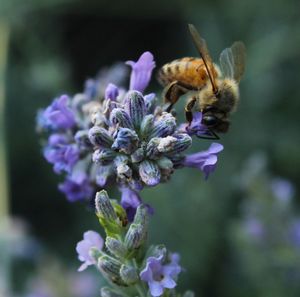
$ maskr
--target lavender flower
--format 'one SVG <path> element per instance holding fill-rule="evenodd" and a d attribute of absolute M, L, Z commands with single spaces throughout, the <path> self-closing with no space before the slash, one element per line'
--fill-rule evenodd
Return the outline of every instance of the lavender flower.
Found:
<path fill-rule="evenodd" d="M 55 100 L 42 114 L 38 120 L 41 128 L 51 133 L 44 150 L 44 154 L 47 161 L 54 165 L 54 171 L 59 174 L 66 174 L 64 183 L 59 185 L 59 189 L 66 194 L 68 201 L 75 201 L 89 198 L 91 194 L 112 183 L 121 188 L 126 188 L 136 195 L 146 186 L 152 187 L 169 180 L 174 171 L 179 167 L 186 166 L 200 168 L 208 176 L 215 167 L 218 153 L 221 145 L 215 144 L 207 151 L 185 157 L 185 152 L 192 144 L 191 136 L 205 133 L 205 129 L 201 122 L 202 117 L 201 113 L 195 113 L 194 119 L 190 126 L 184 125 L 178 128 L 176 118 L 170 113 L 164 112 L 161 106 L 157 104 L 156 96 L 152 93 L 144 96 L 142 93 L 148 85 L 155 63 L 151 52 L 144 52 L 136 62 L 130 61 L 126 63 L 132 67 L 130 83 L 130 92 L 117 85 L 119 71 L 112 71 L 107 78 L 90 79 L 86 82 L 84 92 L 70 98 L 64 95 Z M 129 213 L 133 213 L 137 205 L 125 206 Z M 74 177 L 74 171 L 79 172 L 84 178 L 78 179 Z"/>
<path fill-rule="evenodd" d="M 43 112 L 44 123 L 52 128 L 57 129 L 65 129 L 72 128 L 75 124 L 75 118 L 74 114 L 70 108 L 69 109 L 68 104 L 70 99 L 67 95 L 63 95 L 53 101 L 53 103 Z"/>
<path fill-rule="evenodd" d="M 138 193 L 134 191 L 127 187 L 122 187 L 121 190 L 122 195 L 121 198 L 121 203 L 122 207 L 126 210 L 127 216 L 130 222 L 131 221 L 132 221 L 136 212 L 137 207 L 141 204 L 141 199 Z"/>
<path fill-rule="evenodd" d="M 49 137 L 48 144 L 44 150 L 44 155 L 46 159 L 49 163 L 54 164 L 54 170 L 56 173 L 60 173 L 63 171 L 70 173 L 73 167 L 79 158 L 79 150 L 75 144 L 70 143 L 66 135 L 58 134 L 53 134 Z"/>
<path fill-rule="evenodd" d="M 79 267 L 78 271 L 82 271 L 86 269 L 89 265 L 94 265 L 97 263 L 95 258 L 91 255 L 91 250 L 93 249 L 100 252 L 103 248 L 104 242 L 102 238 L 97 232 L 93 231 L 88 231 L 84 233 L 83 240 L 77 243 L 76 250 L 78 254 L 78 258 L 83 264 Z"/>
<path fill-rule="evenodd" d="M 212 143 L 208 150 L 206 151 L 200 152 L 190 155 L 186 156 L 183 162 L 183 165 L 188 167 L 192 167 L 200 169 L 205 175 L 206 180 L 211 172 L 212 173 L 215 169 L 218 158 L 217 156 L 219 152 L 223 151 L 223 145 L 216 143 Z"/>
<path fill-rule="evenodd" d="M 80 200 L 84 200 L 91 197 L 92 196 L 94 191 L 87 176 L 82 172 L 81 171 L 80 178 L 75 178 L 75 179 L 69 176 L 66 179 L 63 183 L 59 184 L 59 190 L 65 194 L 68 200 L 68 201 L 73 202 Z"/>
<path fill-rule="evenodd" d="M 115 101 L 117 98 L 119 94 L 119 91 L 117 86 L 111 83 L 107 86 L 107 87 L 105 91 L 105 99 L 109 99 Z"/>
<path fill-rule="evenodd" d="M 170 258 L 171 262 L 164 264 L 164 255 L 162 254 L 156 257 L 149 257 L 147 260 L 146 267 L 141 271 L 140 276 L 141 280 L 148 283 L 151 295 L 154 297 L 161 296 L 163 293 L 165 288 L 170 289 L 175 288 L 176 284 L 176 279 L 181 270 L 181 268 L 178 263 L 179 261 L 179 254 L 172 254 Z"/>
<path fill-rule="evenodd" d="M 126 62 L 126 64 L 131 66 L 132 68 L 131 76 L 130 81 L 130 90 L 134 90 L 138 91 L 143 92 L 144 90 L 147 86 L 151 78 L 152 71 L 155 67 L 155 63 L 153 59 L 153 55 L 149 52 L 146 52 L 142 54 L 137 62 L 129 61 Z"/>
<path fill-rule="evenodd" d="M 190 136 L 195 136 L 193 135 L 200 137 L 208 133 L 208 130 L 206 126 L 202 124 L 202 113 L 200 112 L 194 112 L 192 122 L 189 124 L 187 123 L 180 126 L 179 130 L 187 132 Z"/>

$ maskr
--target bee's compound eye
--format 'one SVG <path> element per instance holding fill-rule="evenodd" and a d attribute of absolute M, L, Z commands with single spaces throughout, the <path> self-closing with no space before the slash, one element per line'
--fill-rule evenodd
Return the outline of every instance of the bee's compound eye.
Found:
<path fill-rule="evenodd" d="M 209 127 L 214 126 L 217 124 L 218 120 L 215 116 L 211 115 L 206 115 L 208 116 L 204 116 L 202 122 L 205 125 Z"/>

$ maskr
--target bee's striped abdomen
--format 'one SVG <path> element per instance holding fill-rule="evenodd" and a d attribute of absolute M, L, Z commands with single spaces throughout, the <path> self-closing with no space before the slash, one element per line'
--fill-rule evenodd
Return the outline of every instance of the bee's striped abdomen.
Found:
<path fill-rule="evenodd" d="M 189 86 L 192 88 L 199 88 L 203 87 L 206 83 L 208 77 L 202 58 L 186 57 L 184 58 L 175 60 L 171 62 L 164 65 L 159 71 L 158 75 L 158 79 L 161 84 L 165 86 L 174 81 L 178 81 L 185 85 Z M 214 74 L 217 75 L 217 71 L 214 71 Z"/>

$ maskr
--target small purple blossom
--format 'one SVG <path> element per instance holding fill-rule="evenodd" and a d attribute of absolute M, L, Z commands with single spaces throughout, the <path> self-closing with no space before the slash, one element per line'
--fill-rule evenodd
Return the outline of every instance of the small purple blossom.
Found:
<path fill-rule="evenodd" d="M 140 276 L 141 280 L 148 283 L 149 289 L 152 296 L 155 297 L 161 296 L 163 293 L 165 288 L 170 289 L 175 288 L 176 284 L 176 279 L 181 270 L 181 268 L 178 263 L 179 261 L 179 254 L 172 254 L 170 258 L 170 263 L 164 264 L 164 255 L 162 254 L 156 257 L 149 257 L 147 260 L 146 267 L 141 271 Z"/>
<path fill-rule="evenodd" d="M 206 134 L 207 134 L 208 130 L 206 126 L 202 124 L 202 113 L 200 112 L 194 112 L 193 115 L 193 119 L 191 123 L 189 124 L 183 124 L 179 127 L 179 131 L 185 132 L 189 134 L 187 135 L 194 136 L 194 135 L 200 137 Z"/>
<path fill-rule="evenodd" d="M 105 99 L 109 99 L 113 101 L 115 101 L 117 98 L 119 94 L 119 91 L 117 86 L 111 83 L 109 84 L 108 85 L 105 90 Z"/>
<path fill-rule="evenodd" d="M 44 150 L 44 156 L 49 163 L 54 164 L 54 170 L 56 173 L 60 173 L 63 171 L 70 173 L 73 167 L 79 158 L 79 150 L 75 144 L 70 144 L 66 136 L 61 134 L 53 134 L 49 137 L 48 144 Z"/>
<path fill-rule="evenodd" d="M 81 177 L 75 179 L 69 176 L 66 179 L 63 183 L 59 184 L 59 190 L 65 194 L 68 200 L 68 201 L 73 202 L 90 198 L 93 194 L 94 191 L 92 186 L 91 186 L 88 178 L 85 173 L 82 173 Z"/>
<path fill-rule="evenodd" d="M 134 216 L 136 212 L 137 207 L 141 204 L 141 199 L 138 193 L 134 191 L 127 187 L 122 187 L 121 190 L 122 195 L 121 198 L 121 203 L 122 207 L 126 210 L 127 216 L 129 220 L 129 221 L 133 221 Z"/>
<path fill-rule="evenodd" d="M 69 97 L 67 95 L 63 95 L 56 99 L 55 99 L 49 107 L 47 107 L 43 114 L 44 122 L 48 124 L 51 128 L 58 129 L 65 129 L 72 128 L 75 124 L 75 117 L 73 112 L 68 106 Z"/>
<path fill-rule="evenodd" d="M 218 158 L 217 156 L 219 152 L 223 151 L 223 145 L 216 143 L 212 143 L 208 150 L 200 152 L 186 156 L 184 160 L 183 161 L 183 165 L 188 167 L 192 167 L 200 169 L 205 175 L 205 179 L 207 179 L 210 173 L 212 173 L 215 169 Z"/>
<path fill-rule="evenodd" d="M 88 231 L 84 233 L 83 240 L 77 243 L 76 250 L 78 254 L 78 258 L 83 264 L 79 267 L 78 271 L 82 271 L 86 269 L 88 266 L 97 264 L 97 261 L 91 255 L 91 248 L 101 251 L 103 247 L 104 243 L 103 239 L 102 238 L 97 232 L 93 231 Z"/>
<path fill-rule="evenodd" d="M 152 71 L 155 67 L 155 63 L 153 57 L 151 53 L 147 51 L 142 54 L 137 62 L 131 61 L 127 61 L 126 64 L 131 66 L 132 70 L 130 80 L 130 90 L 134 90 L 138 91 L 143 92 L 147 86 L 151 78 Z"/>

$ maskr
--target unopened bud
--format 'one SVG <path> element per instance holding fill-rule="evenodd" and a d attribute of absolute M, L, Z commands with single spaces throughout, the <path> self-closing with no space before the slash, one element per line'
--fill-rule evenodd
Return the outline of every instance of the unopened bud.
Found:
<path fill-rule="evenodd" d="M 122 265 L 120 270 L 120 274 L 122 279 L 126 284 L 131 285 L 137 282 L 139 278 L 138 275 L 136 268 L 132 267 L 133 266 Z"/>
<path fill-rule="evenodd" d="M 77 131 L 74 137 L 75 140 L 78 145 L 83 148 L 90 148 L 92 145 L 89 139 L 88 132 L 87 130 L 79 130 L 81 131 Z"/>
<path fill-rule="evenodd" d="M 139 170 L 139 174 L 142 180 L 145 184 L 149 186 L 153 186 L 157 185 L 160 181 L 161 176 L 160 171 L 156 163 L 152 161 L 146 160 L 144 160 L 144 161 L 140 163 Z"/>
<path fill-rule="evenodd" d="M 125 284 L 120 275 L 120 271 L 122 264 L 117 260 L 109 256 L 105 256 L 107 255 L 100 257 L 98 260 L 98 267 L 104 275 L 105 276 L 114 283 L 118 284 L 119 285 L 125 285 Z"/>
<path fill-rule="evenodd" d="M 102 164 L 103 165 L 107 164 L 107 162 L 109 162 L 113 160 L 116 154 L 115 152 L 109 149 L 98 149 L 93 153 L 92 160 L 93 158 L 93 162 Z"/>
<path fill-rule="evenodd" d="M 134 163 L 138 163 L 142 161 L 144 157 L 144 150 L 141 148 L 137 149 L 132 155 L 131 153 L 131 162 Z"/>
<path fill-rule="evenodd" d="M 105 243 L 107 248 L 111 254 L 119 258 L 121 258 L 125 257 L 126 253 L 126 249 L 123 243 L 117 239 L 112 237 L 110 237 L 108 236 Z"/>
<path fill-rule="evenodd" d="M 93 126 L 89 131 L 89 139 L 93 145 L 97 146 L 110 148 L 113 142 L 113 140 L 111 136 L 109 134 L 107 130 L 101 127 Z"/>
<path fill-rule="evenodd" d="M 105 99 L 109 99 L 115 101 L 118 95 L 119 95 L 119 91 L 117 86 L 111 83 L 109 83 L 105 90 Z"/>
<path fill-rule="evenodd" d="M 139 224 L 143 226 L 145 228 L 147 228 L 148 224 L 149 216 L 149 210 L 148 206 L 144 205 L 145 204 L 140 204 L 137 208 L 133 223 L 135 224 Z"/>
<path fill-rule="evenodd" d="M 123 109 L 119 108 L 114 108 L 111 113 L 110 116 L 110 120 L 113 124 L 117 125 L 118 123 L 120 127 L 128 128 L 133 129 L 133 125 L 131 120 L 128 114 Z"/>
<path fill-rule="evenodd" d="M 125 99 L 125 109 L 126 111 L 130 116 L 135 129 L 140 129 L 140 125 L 146 113 L 146 108 L 144 100 L 142 93 L 141 93 L 137 91 L 129 91 Z"/>
<path fill-rule="evenodd" d="M 125 238 L 125 245 L 127 249 L 132 251 L 137 249 L 144 243 L 146 239 L 147 230 L 144 225 L 143 227 L 141 224 L 131 224 L 128 231 L 127 232 Z"/>
<path fill-rule="evenodd" d="M 169 135 L 173 134 L 176 128 L 176 120 L 170 113 L 164 112 L 163 112 L 160 118 L 154 124 L 154 126 L 151 132 L 151 136 L 154 137 L 165 137 Z"/>
<path fill-rule="evenodd" d="M 113 221 L 117 220 L 117 216 L 111 203 L 106 191 L 105 190 L 101 190 L 103 191 L 97 192 L 95 200 L 96 209 L 99 214 L 105 219 L 110 220 L 108 221 Z"/>
<path fill-rule="evenodd" d="M 125 128 L 120 128 L 117 133 L 115 140 L 112 146 L 112 149 L 115 150 L 123 152 L 126 154 L 130 154 L 137 148 L 139 140 L 139 138 L 135 131 L 131 129 Z"/>
<path fill-rule="evenodd" d="M 160 168 L 164 170 L 166 170 L 171 171 L 173 168 L 173 163 L 170 159 L 166 157 L 161 157 L 163 158 L 158 159 L 156 162 L 159 167 Z"/>
<path fill-rule="evenodd" d="M 142 137 L 147 139 L 151 132 L 153 128 L 154 120 L 154 115 L 150 114 L 145 116 L 141 123 L 140 130 L 140 134 L 141 132 Z"/>

